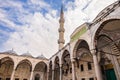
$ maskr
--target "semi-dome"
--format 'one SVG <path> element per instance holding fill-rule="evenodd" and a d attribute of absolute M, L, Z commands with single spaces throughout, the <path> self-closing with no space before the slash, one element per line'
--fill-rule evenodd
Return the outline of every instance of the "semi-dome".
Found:
<path fill-rule="evenodd" d="M 20 56 L 28 57 L 32 57 L 33 59 L 33 56 L 28 52 L 23 54 Z"/>
<path fill-rule="evenodd" d="M 47 59 L 42 53 L 40 56 L 36 57 L 38 59 Z"/>

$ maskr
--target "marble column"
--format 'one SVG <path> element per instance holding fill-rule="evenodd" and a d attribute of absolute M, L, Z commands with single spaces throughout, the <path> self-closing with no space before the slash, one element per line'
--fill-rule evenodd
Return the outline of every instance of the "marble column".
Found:
<path fill-rule="evenodd" d="M 52 70 L 52 80 L 54 80 L 54 70 Z"/>
<path fill-rule="evenodd" d="M 60 80 L 62 80 L 62 64 L 60 64 Z"/>
<path fill-rule="evenodd" d="M 93 59 L 95 70 L 96 75 L 97 79 L 98 80 L 103 80 L 102 74 L 99 63 L 97 57 L 95 53 L 91 53 L 93 54 Z"/>
<path fill-rule="evenodd" d="M 49 71 L 47 71 L 47 80 L 49 80 Z"/>
<path fill-rule="evenodd" d="M 11 80 L 14 80 L 15 69 L 13 69 L 11 77 Z"/>
<path fill-rule="evenodd" d="M 75 69 L 75 60 L 74 59 L 71 61 L 72 65 L 72 80 L 76 80 L 76 76 Z"/>
<path fill-rule="evenodd" d="M 31 71 L 30 80 L 33 80 L 33 71 Z"/>

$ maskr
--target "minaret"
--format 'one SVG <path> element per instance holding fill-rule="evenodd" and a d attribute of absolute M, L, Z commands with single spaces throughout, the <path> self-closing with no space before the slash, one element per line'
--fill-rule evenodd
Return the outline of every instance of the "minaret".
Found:
<path fill-rule="evenodd" d="M 64 37 L 64 31 L 65 33 L 64 24 L 64 20 L 65 22 L 64 17 L 63 7 L 62 5 L 61 9 L 59 22 L 60 26 L 58 30 L 59 32 L 59 37 L 58 41 L 59 47 L 59 51 L 62 47 L 63 48 L 65 42 Z"/>

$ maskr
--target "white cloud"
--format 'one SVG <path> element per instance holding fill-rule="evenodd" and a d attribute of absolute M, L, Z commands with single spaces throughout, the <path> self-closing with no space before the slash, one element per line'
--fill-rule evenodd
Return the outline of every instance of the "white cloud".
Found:
<path fill-rule="evenodd" d="M 57 30 L 57 26 L 58 26 L 56 19 L 54 18 L 49 14 L 45 15 L 47 16 L 45 17 L 40 13 L 35 13 L 32 17 L 31 15 L 31 20 L 28 22 L 30 23 L 29 26 L 21 26 L 23 27 L 19 28 L 19 31 L 14 32 L 7 41 L 4 45 L 4 46 L 6 49 L 13 48 L 18 52 L 20 53 L 18 54 L 24 53 L 28 51 L 35 56 L 40 55 L 41 53 L 45 55 L 47 57 L 51 56 L 51 53 L 56 52 L 57 48 L 56 43 L 57 35 L 55 34 Z M 52 49 L 51 47 L 52 45 Z"/>
<path fill-rule="evenodd" d="M 45 0 L 31 0 L 31 4 L 32 3 L 36 5 L 40 5 L 38 6 L 48 8 L 51 6 L 45 2 L 43 1 Z"/>
<path fill-rule="evenodd" d="M 90 19 L 91 22 L 95 17 L 96 17 L 98 13 L 104 9 L 106 7 L 116 1 L 118 0 L 92 0 L 91 4 L 87 7 L 88 8 L 84 10 L 84 13 L 87 14 Z"/>

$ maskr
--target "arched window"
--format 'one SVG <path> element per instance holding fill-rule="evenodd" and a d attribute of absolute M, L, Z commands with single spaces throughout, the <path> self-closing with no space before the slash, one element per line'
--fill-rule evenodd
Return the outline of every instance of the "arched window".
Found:
<path fill-rule="evenodd" d="M 6 80 L 10 80 L 10 78 L 6 78 Z"/>
<path fill-rule="evenodd" d="M 90 62 L 87 63 L 88 66 L 88 70 L 92 70 L 92 66 Z"/>
<path fill-rule="evenodd" d="M 81 71 L 85 71 L 84 70 L 83 64 L 79 65 L 82 67 L 80 67 Z"/>

